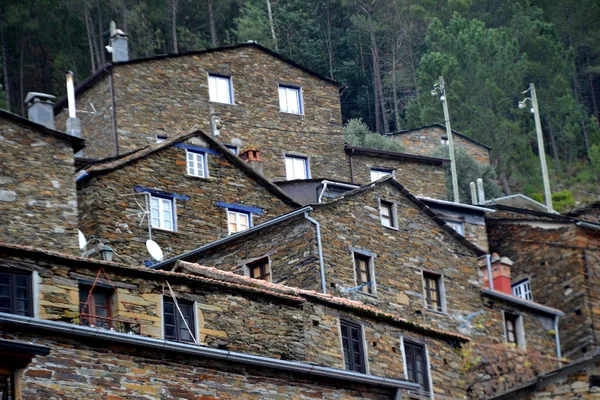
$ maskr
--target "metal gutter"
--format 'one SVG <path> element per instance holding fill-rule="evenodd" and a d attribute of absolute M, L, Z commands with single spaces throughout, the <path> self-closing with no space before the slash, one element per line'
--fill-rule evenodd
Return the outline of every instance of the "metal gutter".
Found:
<path fill-rule="evenodd" d="M 600 230 L 600 225 L 582 221 L 580 221 L 576 223 L 576 227 L 577 226 L 584 228 L 596 230 Z"/>
<path fill-rule="evenodd" d="M 503 300 L 510 301 L 529 308 L 556 316 L 563 316 L 566 314 L 559 310 L 547 307 L 540 304 L 529 301 L 513 296 L 500 292 L 487 289 L 482 289 L 482 293 L 489 296 L 498 298 Z"/>
<path fill-rule="evenodd" d="M 184 259 L 191 256 L 195 255 L 228 242 L 253 233 L 304 213 L 313 210 L 311 206 L 306 206 L 263 223 L 255 226 L 249 229 L 223 238 L 207 244 L 198 248 L 179 255 L 169 259 L 153 265 L 148 268 L 159 269 L 173 263 L 178 260 Z"/>
<path fill-rule="evenodd" d="M 45 320 L 5 313 L 0 313 L 0 323 L 40 329 L 71 336 L 91 338 L 110 341 L 125 345 L 132 345 L 195 356 L 204 357 L 229 362 L 234 362 L 269 368 L 281 371 L 285 371 L 335 379 L 357 383 L 389 388 L 411 390 L 419 390 L 420 386 L 416 383 L 332 368 L 308 364 L 308 363 L 288 361 L 243 353 L 234 352 L 196 345 L 169 341 L 153 338 L 116 332 L 50 320 Z"/>
<path fill-rule="evenodd" d="M 320 272 L 321 284 L 321 290 L 323 294 L 326 294 L 326 285 L 323 255 L 321 237 L 320 229 L 320 225 L 318 221 L 308 215 L 308 212 L 304 212 L 305 219 L 314 224 L 316 228 L 317 240 L 318 249 L 319 257 Z"/>
<path fill-rule="evenodd" d="M 325 192 L 327 189 L 328 185 L 332 187 L 338 187 L 347 188 L 352 190 L 357 189 L 361 186 L 359 185 L 349 184 L 343 183 L 339 183 L 332 181 L 327 180 L 323 180 L 321 183 L 323 184 L 323 188 L 321 191 L 320 195 L 319 195 L 317 203 L 321 203 Z"/>
<path fill-rule="evenodd" d="M 436 199 L 422 196 L 415 196 L 420 200 L 424 202 L 431 202 L 439 204 L 447 205 L 451 206 L 479 211 L 486 213 L 495 213 L 496 210 L 488 208 L 471 205 L 443 200 Z"/>
<path fill-rule="evenodd" d="M 554 321 L 555 340 L 556 356 L 559 361 L 558 362 L 558 368 L 562 367 L 562 360 L 561 362 L 562 357 L 560 344 L 559 325 L 559 317 L 560 316 L 556 315 Z"/>

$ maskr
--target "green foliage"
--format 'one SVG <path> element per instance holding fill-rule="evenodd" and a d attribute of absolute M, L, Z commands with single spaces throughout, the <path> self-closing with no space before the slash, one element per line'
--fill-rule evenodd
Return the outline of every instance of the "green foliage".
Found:
<path fill-rule="evenodd" d="M 344 133 L 345 141 L 352 146 L 363 147 L 399 152 L 403 152 L 404 150 L 403 146 L 398 142 L 388 137 L 370 131 L 367 125 L 361 119 L 350 119 L 344 127 Z"/>
<path fill-rule="evenodd" d="M 561 212 L 569 209 L 575 207 L 575 201 L 574 196 L 572 192 L 568 190 L 561 191 L 552 193 L 552 197 L 553 207 L 556 211 Z"/>
<path fill-rule="evenodd" d="M 475 182 L 479 177 L 483 180 L 486 199 L 501 197 L 502 193 L 497 184 L 497 180 L 495 170 L 489 165 L 479 163 L 462 148 L 455 148 L 455 158 L 459 191 L 459 199 L 461 203 L 469 204 L 471 201 L 470 186 L 470 182 Z M 450 165 L 446 165 L 446 187 L 449 199 L 453 200 L 453 195 L 451 171 Z M 449 150 L 448 146 L 441 146 L 436 153 L 436 157 L 449 158 Z"/>
<path fill-rule="evenodd" d="M 244 3 L 239 16 L 233 20 L 235 27 L 232 32 L 237 42 L 245 42 L 251 40 L 257 41 L 261 45 L 272 48 L 274 44 L 270 32 L 266 10 L 263 1 L 260 5 L 249 2 Z"/>

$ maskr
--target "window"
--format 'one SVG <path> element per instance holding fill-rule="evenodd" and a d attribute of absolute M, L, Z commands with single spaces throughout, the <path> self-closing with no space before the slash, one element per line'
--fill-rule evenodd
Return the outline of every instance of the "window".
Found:
<path fill-rule="evenodd" d="M 442 312 L 443 310 L 442 278 L 440 275 L 431 273 L 423 272 L 424 288 L 425 300 L 427 309 L 435 311 Z"/>
<path fill-rule="evenodd" d="M 279 85 L 279 97 L 280 111 L 283 112 L 295 114 L 303 114 L 302 103 L 301 92 L 300 88 L 291 86 Z"/>
<path fill-rule="evenodd" d="M 251 225 L 251 214 L 249 213 L 230 210 L 227 210 L 228 224 L 229 233 L 230 235 L 234 233 L 243 231 L 248 229 Z"/>
<path fill-rule="evenodd" d="M 164 332 L 166 340 L 189 342 L 195 342 L 192 332 L 194 332 L 194 303 L 192 302 L 180 299 L 177 300 L 178 310 L 176 305 L 172 298 L 168 297 L 163 297 L 163 312 Z"/>
<path fill-rule="evenodd" d="M 444 145 L 448 145 L 449 144 L 448 137 L 442 136 L 440 139 L 440 144 Z"/>
<path fill-rule="evenodd" d="M 304 157 L 292 156 L 285 155 L 286 178 L 287 180 L 308 179 L 309 177 L 308 163 L 308 159 Z"/>
<path fill-rule="evenodd" d="M 0 400 L 9 400 L 16 399 L 15 394 L 15 390 L 14 373 L 12 370 L 8 370 L 0 369 Z"/>
<path fill-rule="evenodd" d="M 25 273 L 2 270 L 0 273 L 0 312 L 8 313 L 26 316 L 33 316 L 32 309 L 31 274 Z"/>
<path fill-rule="evenodd" d="M 448 226 L 449 226 L 462 236 L 464 236 L 464 226 L 462 222 L 456 221 L 445 221 Z"/>
<path fill-rule="evenodd" d="M 208 170 L 206 161 L 207 159 L 205 154 L 203 153 L 191 151 L 188 149 L 186 150 L 187 158 L 187 171 L 188 175 L 204 178 L 208 177 Z"/>
<path fill-rule="evenodd" d="M 384 177 L 389 175 L 393 175 L 393 170 L 383 169 L 376 169 L 372 168 L 370 171 L 371 178 L 371 182 L 378 180 Z"/>
<path fill-rule="evenodd" d="M 508 312 L 504 312 L 505 332 L 506 342 L 510 344 L 514 344 L 518 346 L 524 346 L 525 342 L 523 326 L 522 318 L 520 315 Z"/>
<path fill-rule="evenodd" d="M 428 365 L 424 344 L 415 343 L 410 341 L 404 340 L 403 342 L 406 373 L 407 379 L 412 382 L 420 384 L 422 392 L 430 392 L 430 387 L 428 375 Z"/>
<path fill-rule="evenodd" d="M 251 277 L 251 278 L 265 280 L 269 282 L 271 281 L 271 275 L 270 270 L 269 261 L 268 257 L 265 257 L 246 264 L 247 275 Z"/>
<path fill-rule="evenodd" d="M 112 323 L 111 304 L 111 298 L 113 293 L 112 289 L 103 288 L 96 285 L 91 293 L 92 286 L 80 286 L 79 289 L 80 313 L 80 324 L 82 325 L 100 327 L 106 329 L 114 328 Z"/>
<path fill-rule="evenodd" d="M 383 226 L 390 227 L 397 227 L 396 221 L 395 208 L 393 203 L 381 200 L 380 203 L 380 210 L 381 222 Z"/>
<path fill-rule="evenodd" d="M 366 255 L 354 253 L 354 263 L 355 265 L 357 286 L 360 286 L 359 291 L 363 293 L 374 294 L 375 290 L 374 283 L 372 279 L 372 258 Z"/>
<path fill-rule="evenodd" d="M 514 296 L 519 297 L 526 300 L 532 300 L 532 296 L 530 284 L 529 279 L 526 279 L 512 286 L 512 292 Z"/>
<path fill-rule="evenodd" d="M 151 221 L 152 227 L 171 231 L 175 231 L 175 213 L 174 200 L 166 198 L 151 196 Z"/>
<path fill-rule="evenodd" d="M 232 145 L 225 145 L 226 148 L 232 153 L 236 155 L 238 155 L 238 146 Z"/>
<path fill-rule="evenodd" d="M 358 372 L 362 373 L 366 373 L 363 339 L 361 326 L 344 320 L 340 320 L 340 324 L 342 343 L 346 370 Z"/>
<path fill-rule="evenodd" d="M 164 142 L 167 138 L 166 136 L 158 135 L 156 137 L 156 143 L 160 143 Z"/>
<path fill-rule="evenodd" d="M 209 74 L 208 80 L 209 84 L 209 97 L 210 101 L 229 104 L 233 104 L 233 94 L 231 81 L 231 77 Z"/>

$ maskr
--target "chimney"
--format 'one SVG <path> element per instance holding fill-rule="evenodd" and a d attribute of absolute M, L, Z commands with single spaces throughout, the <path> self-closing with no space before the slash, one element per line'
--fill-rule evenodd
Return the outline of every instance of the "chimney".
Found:
<path fill-rule="evenodd" d="M 51 129 L 55 129 L 54 120 L 53 104 L 56 97 L 48 94 L 34 92 L 30 92 L 26 95 L 25 102 L 27 107 L 28 119 L 33 122 L 37 123 Z"/>
<path fill-rule="evenodd" d="M 122 62 L 129 61 L 128 46 L 128 41 L 127 34 L 121 30 L 116 28 L 116 25 L 114 21 L 111 21 L 110 26 L 110 45 L 106 47 L 107 51 L 112 54 L 112 62 Z"/>
<path fill-rule="evenodd" d="M 514 264 L 508 257 L 501 257 L 496 253 L 491 254 L 491 272 L 494 290 L 510 295 L 512 295 L 511 274 L 511 268 Z M 480 268 L 483 274 L 484 282 L 484 286 L 490 288 L 487 267 L 485 259 L 481 258 Z"/>
<path fill-rule="evenodd" d="M 262 161 L 260 157 L 260 151 L 255 148 L 246 148 L 240 153 L 239 157 L 247 163 L 257 172 L 261 174 L 263 173 L 263 165 Z"/>

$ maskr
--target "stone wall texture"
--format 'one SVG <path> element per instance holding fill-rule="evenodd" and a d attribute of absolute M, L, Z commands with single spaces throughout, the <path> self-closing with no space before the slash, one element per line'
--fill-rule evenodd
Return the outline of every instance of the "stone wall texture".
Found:
<path fill-rule="evenodd" d="M 416 154 L 430 156 L 436 153 L 441 146 L 440 139 L 447 136 L 445 128 L 441 126 L 433 126 L 425 128 L 417 129 L 409 132 L 393 135 L 392 137 L 400 142 L 404 147 L 406 152 Z M 483 164 L 490 164 L 490 159 L 489 150 L 485 147 L 477 144 L 458 135 L 453 135 L 454 145 L 463 149 L 477 161 Z"/>
<path fill-rule="evenodd" d="M 447 196 L 445 182 L 445 171 L 443 165 L 437 164 L 406 160 L 396 160 L 379 157 L 364 155 L 351 155 L 353 167 L 354 182 L 363 185 L 371 182 L 370 174 L 371 168 L 389 169 L 393 170 L 395 179 L 414 195 L 423 196 L 445 200 Z"/>
<path fill-rule="evenodd" d="M 73 151 L 71 144 L 64 140 L 47 135 L 5 119 L 0 120 L 0 242 L 28 245 L 50 250 L 62 251 L 71 254 L 78 251 L 77 227 L 77 199 L 74 180 Z"/>
<path fill-rule="evenodd" d="M 529 224 L 517 221 L 497 223 L 488 219 L 488 232 L 491 250 L 509 258 L 515 263 L 512 269 L 512 282 L 516 283 L 524 279 L 529 278 L 534 301 L 562 310 L 567 316 L 560 318 L 561 345 L 563 354 L 569 358 L 576 358 L 597 346 L 596 337 L 600 319 L 600 305 L 597 291 L 600 275 L 600 235 L 578 228 L 573 224 L 537 224 L 533 221 Z"/>
<path fill-rule="evenodd" d="M 81 230 L 88 236 L 93 235 L 116 249 L 116 259 L 137 264 L 150 258 L 145 246 L 148 235 L 147 218 L 140 225 L 142 209 L 135 202 L 145 205 L 144 195 L 136 194 L 134 188 L 138 186 L 190 197 L 190 200 L 175 200 L 177 217 L 177 228 L 175 232 L 152 228 L 152 237 L 164 250 L 171 248 L 171 254 L 180 254 L 228 235 L 226 209 L 216 205 L 218 201 L 260 208 L 265 212 L 261 215 L 253 215 L 254 226 L 293 209 L 227 160 L 216 154 L 208 154 L 209 178 L 201 178 L 187 175 L 185 149 L 171 146 L 132 163 L 122 168 L 92 178 L 79 184 L 79 194 Z M 199 138 L 192 138 L 185 143 L 198 147 L 207 147 Z"/>
<path fill-rule="evenodd" d="M 120 154 L 154 143 L 157 135 L 172 135 L 177 132 L 187 131 L 195 125 L 209 133 L 210 107 L 214 109 L 223 121 L 220 140 L 228 144 L 233 142 L 241 147 L 249 146 L 258 148 L 264 161 L 264 174 L 272 180 L 285 180 L 284 155 L 288 152 L 309 157 L 311 176 L 349 181 L 349 173 L 343 150 L 343 137 L 339 94 L 337 85 L 315 77 L 253 46 L 245 46 L 238 48 L 148 61 L 123 65 L 116 65 L 112 69 L 116 107 L 116 118 Z M 103 157 L 115 155 L 109 118 L 101 121 L 86 117 L 82 122 L 83 137 L 90 143 L 99 138 L 97 144 L 88 143 L 90 156 Z M 302 87 L 304 115 L 279 112 L 278 83 Z M 231 76 L 233 88 L 234 104 L 209 102 L 208 73 Z M 93 103 L 105 106 L 110 100 L 106 76 L 80 99 L 81 104 Z"/>

